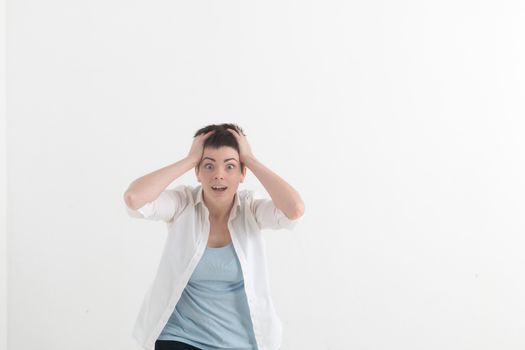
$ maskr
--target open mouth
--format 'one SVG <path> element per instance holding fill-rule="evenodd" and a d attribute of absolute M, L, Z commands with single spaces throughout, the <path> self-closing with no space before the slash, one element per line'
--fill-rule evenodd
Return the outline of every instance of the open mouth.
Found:
<path fill-rule="evenodd" d="M 217 191 L 224 191 L 228 188 L 225 186 L 212 186 L 212 188 L 211 186 L 212 190 Z"/>

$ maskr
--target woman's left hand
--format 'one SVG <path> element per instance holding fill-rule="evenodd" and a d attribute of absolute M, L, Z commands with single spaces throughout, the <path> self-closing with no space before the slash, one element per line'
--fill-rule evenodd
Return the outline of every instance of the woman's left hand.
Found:
<path fill-rule="evenodd" d="M 245 135 L 238 131 L 239 130 L 228 129 L 230 128 L 226 129 L 235 137 L 239 145 L 239 152 L 240 162 L 241 162 L 246 165 L 246 162 L 250 160 L 251 159 L 255 158 L 251 150 L 251 148 Z"/>

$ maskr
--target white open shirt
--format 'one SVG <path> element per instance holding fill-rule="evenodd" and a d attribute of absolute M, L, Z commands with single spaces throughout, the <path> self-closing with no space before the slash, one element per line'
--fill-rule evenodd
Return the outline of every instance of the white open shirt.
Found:
<path fill-rule="evenodd" d="M 164 248 L 155 278 L 145 296 L 132 332 L 133 336 L 144 349 L 152 350 L 157 339 L 171 315 L 184 289 L 206 248 L 210 231 L 209 212 L 202 200 L 202 185 L 195 186 L 180 185 L 172 189 L 164 190 L 157 199 L 136 210 L 126 207 L 127 213 L 132 217 L 166 222 L 168 232 Z M 271 199 L 261 198 L 254 198 L 254 192 L 250 190 L 238 190 L 235 196 L 235 202 L 228 221 L 228 226 L 235 251 L 239 259 L 244 279 L 245 289 L 258 350 L 276 350 L 280 348 L 282 339 L 282 324 L 276 312 L 272 301 L 266 263 L 265 242 L 261 230 L 266 229 L 285 229 L 292 230 L 300 219 L 292 220 L 276 207 Z"/>

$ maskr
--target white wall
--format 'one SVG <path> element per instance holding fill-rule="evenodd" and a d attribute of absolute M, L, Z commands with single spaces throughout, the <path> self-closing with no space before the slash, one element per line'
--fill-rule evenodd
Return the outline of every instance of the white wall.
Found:
<path fill-rule="evenodd" d="M 7 203 L 6 192 L 7 188 L 6 177 L 7 173 L 6 168 L 7 161 L 6 156 L 7 137 L 6 128 L 6 39 L 6 14 L 5 16 L 6 3 L 4 0 L 0 0 L 0 350 L 7 350 L 7 284 L 8 280 L 7 271 L 7 254 L 8 250 L 7 239 Z"/>
<path fill-rule="evenodd" d="M 45 349 L 137 349 L 130 332 L 143 296 L 155 274 L 166 232 L 163 224 L 133 220 L 126 215 L 122 195 L 132 179 L 181 159 L 189 150 L 194 131 L 209 123 L 235 122 L 244 128 L 256 156 L 300 191 L 306 204 L 306 215 L 294 231 L 267 231 L 272 291 L 277 309 L 284 323 L 284 350 L 411 349 L 524 349 L 525 301 L 524 247 L 525 171 L 524 110 L 525 79 L 525 7 L 521 1 L 223 1 L 8 1 L 7 54 L 7 148 L 8 214 L 7 229 L 8 255 L 8 350 Z M 174 183 L 197 184 L 191 171 Z M 245 187 L 262 188 L 251 173 Z"/>

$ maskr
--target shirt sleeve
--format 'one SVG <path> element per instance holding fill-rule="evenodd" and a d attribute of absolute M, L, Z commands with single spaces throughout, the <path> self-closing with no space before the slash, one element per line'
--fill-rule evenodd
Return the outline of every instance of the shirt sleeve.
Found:
<path fill-rule="evenodd" d="M 280 209 L 276 207 L 271 199 L 253 199 L 252 204 L 252 211 L 254 215 L 256 221 L 260 229 L 273 229 L 271 230 L 284 229 L 291 230 L 295 227 L 297 223 L 301 218 L 293 220 L 287 217 Z"/>
<path fill-rule="evenodd" d="M 182 187 L 176 187 L 178 188 L 165 190 L 159 195 L 157 199 L 147 203 L 140 208 L 136 209 L 137 210 L 131 208 L 126 205 L 126 210 L 129 216 L 135 218 L 141 218 L 149 220 L 169 222 L 176 219 L 186 206 L 187 204 L 187 197 Z"/>

